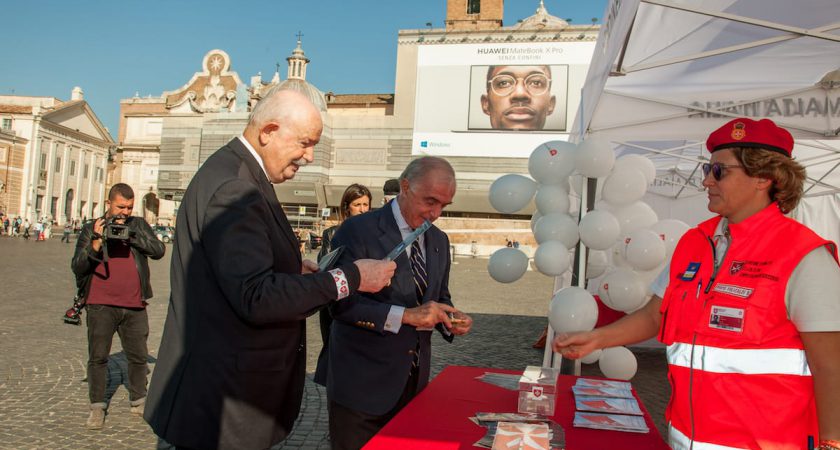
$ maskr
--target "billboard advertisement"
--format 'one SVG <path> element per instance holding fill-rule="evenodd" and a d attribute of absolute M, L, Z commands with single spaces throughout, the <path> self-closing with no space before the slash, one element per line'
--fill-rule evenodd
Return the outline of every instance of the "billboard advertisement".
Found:
<path fill-rule="evenodd" d="M 418 47 L 417 81 L 412 155 L 526 157 L 541 143 L 551 140 L 566 140 L 580 95 L 568 95 L 579 91 L 594 49 L 594 43 L 588 42 L 426 45 Z"/>

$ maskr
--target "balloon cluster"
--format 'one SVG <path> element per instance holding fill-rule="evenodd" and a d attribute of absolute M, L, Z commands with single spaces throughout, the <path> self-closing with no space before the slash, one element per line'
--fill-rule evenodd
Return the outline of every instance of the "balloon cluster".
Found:
<path fill-rule="evenodd" d="M 650 160 L 640 155 L 626 155 L 616 160 L 610 143 L 597 138 L 590 138 L 577 145 L 563 141 L 549 141 L 537 147 L 530 156 L 528 167 L 531 178 L 516 174 L 507 174 L 497 179 L 490 187 L 490 203 L 499 212 L 511 214 L 523 209 L 534 199 L 537 209 L 531 220 L 531 227 L 538 245 L 534 255 L 534 265 L 539 272 L 552 277 L 560 276 L 569 269 L 572 251 L 580 240 L 590 251 L 586 268 L 586 278 L 597 285 L 601 301 L 609 308 L 628 313 L 641 309 L 650 298 L 649 285 L 664 267 L 681 236 L 690 227 L 678 220 L 659 220 L 652 208 L 641 200 L 654 179 L 657 171 Z M 565 287 L 554 294 L 549 311 L 549 322 L 556 333 L 593 330 L 598 317 L 598 304 L 590 293 L 579 287 Z M 584 363 L 598 362 L 603 373 L 611 378 L 629 379 L 635 374 L 637 363 L 632 353 L 624 347 L 599 350 L 582 359 Z M 519 249 L 502 248 L 491 256 L 488 266 L 489 275 L 498 282 L 508 283 L 518 280 L 528 268 L 528 256 Z M 579 196 L 587 178 L 597 179 L 595 209 L 585 214 L 579 223 L 570 213 L 570 181 L 573 190 Z"/>

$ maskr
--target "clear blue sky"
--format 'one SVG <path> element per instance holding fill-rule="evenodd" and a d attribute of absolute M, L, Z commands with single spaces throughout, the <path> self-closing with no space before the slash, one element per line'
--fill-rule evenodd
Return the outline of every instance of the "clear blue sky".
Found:
<path fill-rule="evenodd" d="M 159 96 L 162 92 L 179 88 L 198 70 L 205 52 L 217 48 L 227 51 L 232 61 L 232 69 L 246 83 L 259 71 L 267 82 L 275 71 L 275 63 L 281 62 L 281 78 L 285 78 L 286 58 L 295 46 L 297 31 L 303 32 L 303 47 L 310 60 L 306 79 L 322 90 L 338 93 L 393 93 L 398 30 L 424 28 L 427 21 L 442 29 L 446 11 L 446 0 L 330 0 L 246 2 L 209 0 L 57 0 L 3 2 L 1 31 L 4 38 L 0 76 L 0 95 L 52 96 L 67 101 L 74 86 L 82 87 L 86 99 L 116 140 L 119 120 L 119 101 L 135 94 Z M 574 24 L 590 24 L 593 17 L 601 23 L 607 0 L 544 0 L 549 12 Z M 533 14 L 540 0 L 506 0 L 503 24 L 510 25 Z"/>

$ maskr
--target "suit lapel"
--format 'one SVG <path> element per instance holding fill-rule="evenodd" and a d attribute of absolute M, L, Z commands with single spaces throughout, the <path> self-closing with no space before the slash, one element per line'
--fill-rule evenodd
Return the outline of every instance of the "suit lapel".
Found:
<path fill-rule="evenodd" d="M 238 138 L 234 138 L 228 145 L 232 148 L 235 153 L 242 159 L 251 175 L 252 178 L 269 204 L 273 216 L 292 248 L 298 248 L 299 244 L 298 239 L 291 227 L 285 214 L 277 198 L 276 193 L 272 185 L 268 180 L 262 168 L 251 153 Z M 301 256 L 299 252 L 295 252 L 299 261 L 301 260 Z"/>
<path fill-rule="evenodd" d="M 402 237 L 392 210 L 390 203 L 373 212 L 375 214 L 380 214 L 378 224 L 380 233 L 379 240 L 383 253 L 383 257 L 402 241 Z M 414 293 L 414 282 L 409 260 L 406 252 L 404 252 L 396 258 L 397 267 L 392 288 L 396 292 L 405 293 L 407 292 Z M 405 306 L 412 307 L 416 305 L 412 302 L 406 302 Z"/>
<path fill-rule="evenodd" d="M 440 279 L 438 274 L 440 269 L 440 250 L 437 242 L 433 242 L 432 227 L 424 233 L 424 247 L 426 259 L 426 269 L 428 276 L 428 287 L 425 292 L 423 302 L 431 300 L 431 296 L 435 294 L 438 290 L 436 286 Z"/>

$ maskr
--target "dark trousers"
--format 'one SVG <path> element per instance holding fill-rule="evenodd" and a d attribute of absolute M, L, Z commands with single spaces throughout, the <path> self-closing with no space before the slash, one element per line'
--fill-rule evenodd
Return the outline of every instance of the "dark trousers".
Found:
<path fill-rule="evenodd" d="M 384 415 L 378 416 L 368 414 L 348 408 L 332 401 L 328 401 L 329 415 L 329 430 L 332 450 L 356 450 L 360 449 L 417 394 L 418 371 L 414 369 L 411 373 L 403 392 L 395 407 Z"/>
<path fill-rule="evenodd" d="M 105 403 L 108 372 L 108 361 L 114 333 L 118 333 L 128 364 L 128 388 L 130 402 L 145 398 L 147 390 L 147 340 L 149 332 L 148 317 L 145 309 L 131 309 L 113 306 L 93 304 L 86 307 L 87 311 L 88 342 L 89 358 L 87 368 L 90 404 Z"/>
<path fill-rule="evenodd" d="M 61 239 L 61 243 L 62 242 L 70 243 L 70 232 L 68 231 L 65 232 L 64 231 Z"/>

